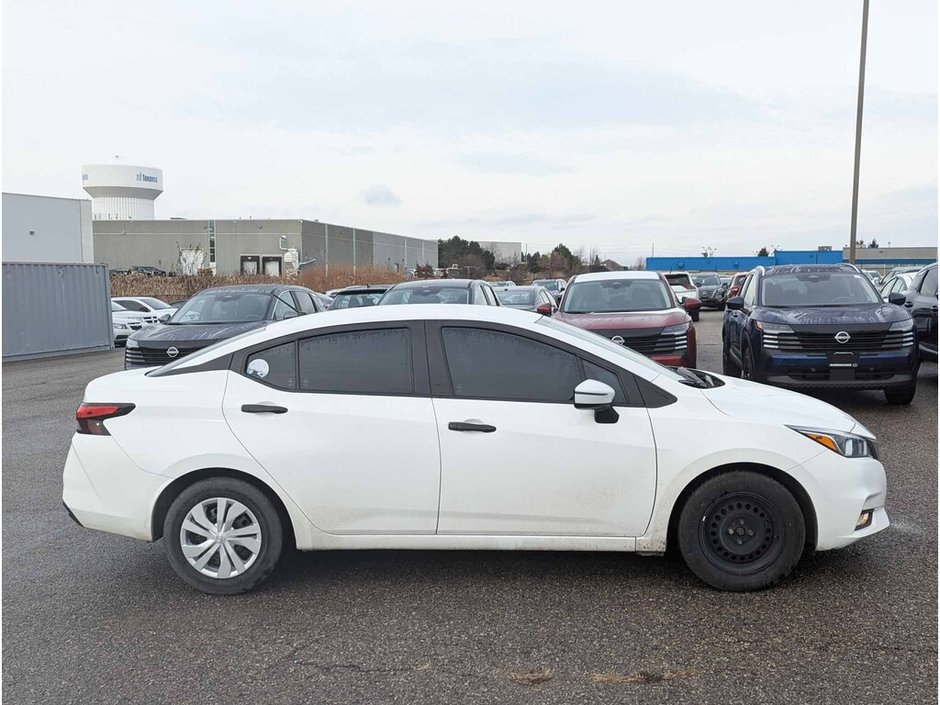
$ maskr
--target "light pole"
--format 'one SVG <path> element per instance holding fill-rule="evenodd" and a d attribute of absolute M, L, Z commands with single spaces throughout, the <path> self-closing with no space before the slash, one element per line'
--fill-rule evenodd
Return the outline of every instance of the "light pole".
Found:
<path fill-rule="evenodd" d="M 868 20 L 869 10 L 869 0 L 863 0 L 863 10 L 858 91 L 855 147 L 853 188 L 849 252 L 849 262 L 855 264 L 856 258 L 857 219 L 860 161 L 863 108 L 865 71 L 866 61 Z"/>

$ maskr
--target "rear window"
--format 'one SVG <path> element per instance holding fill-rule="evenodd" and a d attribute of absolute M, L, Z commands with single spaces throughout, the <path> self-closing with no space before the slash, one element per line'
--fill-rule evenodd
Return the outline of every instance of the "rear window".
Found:
<path fill-rule="evenodd" d="M 416 304 L 436 303 L 467 304 L 469 300 L 469 289 L 466 285 L 450 287 L 412 287 L 392 288 L 382 299 L 382 305 Z"/>
<path fill-rule="evenodd" d="M 354 292 L 346 293 L 340 292 L 336 294 L 330 306 L 331 310 L 363 307 L 376 305 L 383 295 L 385 291 L 372 291 L 370 292 Z"/>
<path fill-rule="evenodd" d="M 500 290 L 495 292 L 500 303 L 507 306 L 527 306 L 532 305 L 535 301 L 535 291 L 531 290 L 516 291 L 511 289 L 506 290 Z"/>
<path fill-rule="evenodd" d="M 868 277 L 863 274 L 837 271 L 825 272 L 798 272 L 782 274 L 771 274 L 764 277 L 761 283 L 761 305 L 773 307 L 835 307 L 849 305 L 881 303 L 881 298 Z"/>

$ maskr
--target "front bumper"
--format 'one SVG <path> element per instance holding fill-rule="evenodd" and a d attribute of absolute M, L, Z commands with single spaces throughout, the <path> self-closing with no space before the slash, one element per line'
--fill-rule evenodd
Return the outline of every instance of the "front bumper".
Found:
<path fill-rule="evenodd" d="M 887 528 L 890 523 L 885 509 L 886 491 L 886 475 L 883 465 L 877 460 L 870 458 L 845 458 L 831 451 L 825 451 L 802 465 L 801 470 L 809 475 L 800 479 L 810 495 L 816 517 L 817 533 L 816 549 L 821 551 L 840 548 Z M 873 510 L 872 521 L 866 528 L 855 530 L 860 514 L 866 510 Z"/>
<path fill-rule="evenodd" d="M 827 352 L 802 353 L 761 350 L 755 370 L 759 381 L 778 386 L 800 389 L 825 388 L 854 389 L 861 390 L 908 386 L 916 382 L 919 360 L 916 347 L 894 351 L 858 352 L 857 366 L 847 371 L 831 367 Z"/>

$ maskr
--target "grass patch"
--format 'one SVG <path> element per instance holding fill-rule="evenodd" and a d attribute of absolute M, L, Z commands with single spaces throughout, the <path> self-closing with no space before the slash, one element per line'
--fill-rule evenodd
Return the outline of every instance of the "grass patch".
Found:
<path fill-rule="evenodd" d="M 517 684 L 527 686 L 533 686 L 553 680 L 555 675 L 554 668 L 534 668 L 529 670 L 512 671 L 508 672 L 507 676 L 510 681 Z"/>

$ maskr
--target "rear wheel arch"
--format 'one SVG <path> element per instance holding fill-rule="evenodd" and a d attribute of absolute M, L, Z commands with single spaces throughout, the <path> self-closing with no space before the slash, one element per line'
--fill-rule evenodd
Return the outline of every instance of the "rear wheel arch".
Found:
<path fill-rule="evenodd" d="M 293 523 L 284 502 L 272 488 L 262 480 L 250 474 L 228 468 L 205 468 L 190 472 L 177 478 L 164 488 L 155 502 L 151 517 L 151 534 L 153 542 L 163 537 L 164 522 L 170 507 L 175 499 L 188 487 L 202 480 L 224 477 L 245 481 L 260 490 L 274 505 L 282 524 L 285 547 L 296 548 L 296 541 Z"/>
<path fill-rule="evenodd" d="M 695 490 L 707 481 L 722 474 L 734 471 L 748 471 L 761 474 L 780 483 L 792 494 L 800 508 L 804 520 L 806 535 L 806 545 L 815 550 L 817 539 L 817 520 L 814 506 L 808 493 L 796 478 L 777 468 L 757 463 L 734 463 L 713 468 L 702 473 L 689 482 L 678 496 L 671 509 L 667 531 L 666 551 L 671 553 L 678 548 L 677 533 L 679 518 L 687 500 Z"/>

